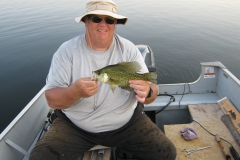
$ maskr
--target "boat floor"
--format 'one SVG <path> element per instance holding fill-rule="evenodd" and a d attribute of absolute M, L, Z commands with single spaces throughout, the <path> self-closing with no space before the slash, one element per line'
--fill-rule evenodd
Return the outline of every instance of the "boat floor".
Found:
<path fill-rule="evenodd" d="M 210 134 L 201 127 L 200 125 L 193 121 L 192 123 L 180 124 L 164 125 L 164 130 L 167 137 L 173 142 L 176 147 L 177 151 L 177 156 L 176 160 L 192 159 L 196 159 L 201 160 L 201 159 L 222 160 L 226 159 L 220 146 L 215 139 L 215 137 Z M 233 137 L 231 133 L 224 123 L 221 121 L 221 117 L 224 113 L 223 112 L 218 104 L 198 104 L 194 105 L 187 105 L 191 116 L 194 120 L 198 122 L 214 135 L 217 134 L 222 138 L 226 140 L 233 145 L 236 151 L 240 151 L 240 147 Z M 185 129 L 187 127 L 194 128 L 200 138 L 189 141 L 185 140 L 180 134 L 180 130 Z M 207 146 L 211 146 L 211 148 L 206 149 L 195 152 L 190 155 L 186 155 L 186 152 L 182 152 L 182 149 L 185 148 L 189 150 L 196 148 L 206 147 Z M 226 151 L 230 156 L 231 154 L 229 149 L 230 145 L 223 141 L 222 142 Z"/>

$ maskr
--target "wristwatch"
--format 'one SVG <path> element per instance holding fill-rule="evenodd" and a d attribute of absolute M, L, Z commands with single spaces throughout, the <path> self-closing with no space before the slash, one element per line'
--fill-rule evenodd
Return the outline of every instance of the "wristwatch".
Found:
<path fill-rule="evenodd" d="M 152 96 L 153 90 L 151 88 L 151 86 L 147 97 L 145 98 L 150 98 Z"/>

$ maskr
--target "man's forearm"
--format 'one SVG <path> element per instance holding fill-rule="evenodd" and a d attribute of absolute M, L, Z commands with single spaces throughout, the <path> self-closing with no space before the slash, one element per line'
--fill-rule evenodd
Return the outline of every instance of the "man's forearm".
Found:
<path fill-rule="evenodd" d="M 74 96 L 71 86 L 70 87 L 64 88 L 53 88 L 45 91 L 45 94 L 48 104 L 51 108 L 58 109 L 64 109 L 68 108 L 78 100 L 80 99 L 78 98 L 80 97 Z"/>
<path fill-rule="evenodd" d="M 61 88 L 59 87 L 50 89 L 44 92 L 49 106 L 55 109 L 65 109 L 70 107 L 81 98 L 87 98 L 97 93 L 98 89 L 98 85 L 97 81 L 92 81 L 90 77 L 85 77 L 87 78 L 81 78 L 77 80 L 70 86 L 65 88 Z"/>

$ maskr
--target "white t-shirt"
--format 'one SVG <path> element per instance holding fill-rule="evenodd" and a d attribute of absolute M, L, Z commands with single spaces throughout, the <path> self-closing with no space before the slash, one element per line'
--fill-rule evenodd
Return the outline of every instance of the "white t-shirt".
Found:
<path fill-rule="evenodd" d="M 142 68 L 140 73 L 146 73 L 148 70 L 141 54 L 137 47 L 132 43 L 116 34 L 115 34 L 112 42 L 109 48 L 105 51 L 96 51 L 88 47 L 85 39 L 85 35 L 78 36 L 62 44 L 53 57 L 50 69 L 46 81 L 46 90 L 58 87 L 67 87 L 73 84 L 78 78 L 91 77 L 92 72 L 108 65 L 115 64 L 121 62 L 138 61 Z M 84 130 L 95 133 L 113 130 L 120 128 L 130 120 L 137 105 L 137 101 L 135 97 L 135 93 L 124 90 L 118 87 L 112 92 L 109 85 L 104 83 L 98 82 L 99 86 L 99 90 L 95 95 L 88 98 L 81 98 L 74 104 L 70 108 L 62 110 L 73 123 Z"/>

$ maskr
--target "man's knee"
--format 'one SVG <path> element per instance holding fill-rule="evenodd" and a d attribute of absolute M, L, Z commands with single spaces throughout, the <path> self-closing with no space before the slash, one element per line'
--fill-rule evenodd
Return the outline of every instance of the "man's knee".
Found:
<path fill-rule="evenodd" d="M 31 153 L 29 159 L 30 160 L 69 160 L 69 159 L 73 160 L 77 160 L 82 159 L 83 156 L 84 155 L 79 152 L 62 152 L 55 149 L 54 148 L 46 147 L 47 148 L 42 148 L 40 149 L 34 148 Z"/>
<path fill-rule="evenodd" d="M 49 151 L 51 150 L 45 149 L 36 149 L 34 148 L 31 152 L 29 159 L 30 160 L 44 160 L 42 159 L 47 160 L 51 160 L 51 159 L 53 160 L 58 158 L 57 156 L 53 156 L 51 152 Z"/>
<path fill-rule="evenodd" d="M 173 143 L 172 142 L 170 146 L 166 148 L 168 153 L 169 153 L 166 158 L 168 160 L 175 160 L 177 155 L 177 153 L 176 148 Z"/>

